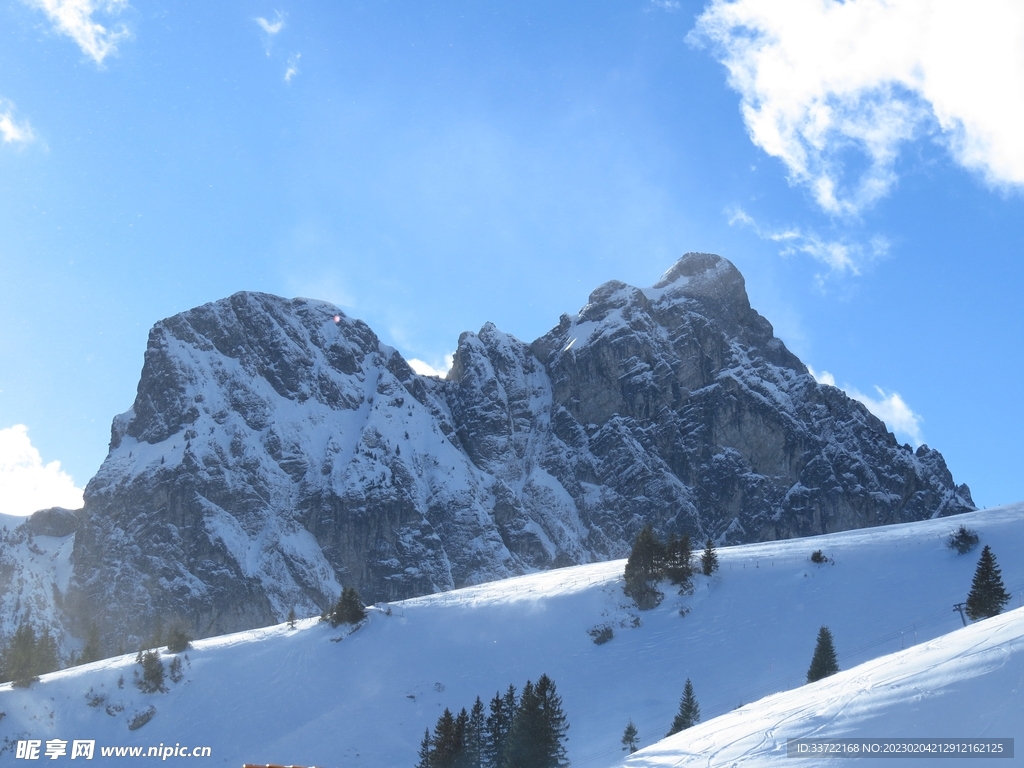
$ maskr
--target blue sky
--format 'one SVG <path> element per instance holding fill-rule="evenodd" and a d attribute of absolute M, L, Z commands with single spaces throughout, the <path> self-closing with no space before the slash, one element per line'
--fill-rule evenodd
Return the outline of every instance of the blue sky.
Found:
<path fill-rule="evenodd" d="M 111 418 L 132 405 L 150 325 L 162 318 L 243 289 L 327 299 L 363 320 L 407 357 L 442 370 L 461 333 L 489 322 L 527 342 L 542 334 L 608 278 L 649 286 L 685 251 L 714 251 L 732 260 L 745 275 L 751 302 L 816 374 L 863 398 L 906 441 L 940 448 L 958 482 L 968 482 L 980 507 L 1024 499 L 1021 392 L 1024 177 L 1024 8 L 994 1 L 966 16 L 957 2 L 891 6 L 881 0 L 489 2 L 100 2 L 96 0 L 0 0 L 0 511 L 15 513 L 73 498 L 105 457 Z"/>

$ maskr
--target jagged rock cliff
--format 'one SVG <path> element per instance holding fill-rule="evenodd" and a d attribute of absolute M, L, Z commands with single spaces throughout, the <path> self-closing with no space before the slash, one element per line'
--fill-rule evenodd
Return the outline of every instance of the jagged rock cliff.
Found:
<path fill-rule="evenodd" d="M 74 546 L 74 571 L 63 602 L 80 633 L 89 621 L 104 628 L 107 643 L 132 643 L 176 617 L 203 636 L 281 621 L 293 605 L 299 614 L 317 612 L 349 584 L 370 600 L 394 599 L 561 565 L 623 556 L 644 521 L 661 529 L 730 543 L 805 535 L 958 513 L 975 508 L 966 486 L 956 486 L 938 451 L 901 447 L 878 419 L 835 387 L 819 385 L 749 305 L 742 277 L 728 261 L 709 254 L 687 254 L 651 289 L 610 282 L 596 289 L 586 307 L 528 346 L 487 323 L 478 334 L 463 333 L 446 381 L 417 375 L 363 323 L 322 302 L 246 292 L 169 318 L 152 328 L 135 406 L 114 420 L 109 456 L 88 486 Z"/>

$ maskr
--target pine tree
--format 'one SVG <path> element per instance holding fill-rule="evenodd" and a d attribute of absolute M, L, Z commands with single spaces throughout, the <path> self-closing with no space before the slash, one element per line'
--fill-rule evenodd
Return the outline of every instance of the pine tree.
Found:
<path fill-rule="evenodd" d="M 350 624 L 355 624 L 366 618 L 366 612 L 357 591 L 351 587 L 344 587 L 338 601 L 330 612 L 329 619 L 332 627 L 336 627 L 343 623 Z"/>
<path fill-rule="evenodd" d="M 675 717 L 667 736 L 670 736 L 680 731 L 691 727 L 700 721 L 700 709 L 695 696 L 691 680 L 688 678 L 684 686 L 684 690 L 681 698 L 678 712 Z"/>
<path fill-rule="evenodd" d="M 477 696 L 469 715 L 464 742 L 464 751 L 468 768 L 483 768 L 484 764 L 486 721 L 484 706 L 479 696 Z"/>
<path fill-rule="evenodd" d="M 706 576 L 711 576 L 714 572 L 718 570 L 718 560 L 712 540 L 709 537 L 706 542 L 706 545 L 701 557 L 701 563 L 702 573 Z"/>
<path fill-rule="evenodd" d="M 664 571 L 666 576 L 672 583 L 680 588 L 680 594 L 684 593 L 691 587 L 693 570 L 692 563 L 692 550 L 689 536 L 684 534 L 681 538 L 671 535 L 665 549 L 666 553 Z"/>
<path fill-rule="evenodd" d="M 39 678 L 35 668 L 36 637 L 34 629 L 26 620 L 18 625 L 14 634 L 4 647 L 0 663 L 3 679 L 12 681 L 15 687 L 28 687 Z"/>
<path fill-rule="evenodd" d="M 432 762 L 431 739 L 429 728 L 427 728 L 420 746 L 418 753 L 419 760 L 416 764 L 415 768 L 432 768 Z"/>
<path fill-rule="evenodd" d="M 431 741 L 431 768 L 453 768 L 457 754 L 458 748 L 455 724 L 455 720 L 449 709 L 445 708 L 436 725 L 433 737 Z"/>
<path fill-rule="evenodd" d="M 82 664 L 98 660 L 102 657 L 99 633 L 95 624 L 90 624 L 86 643 L 79 658 L 79 663 Z"/>
<path fill-rule="evenodd" d="M 498 692 L 490 703 L 490 713 L 486 720 L 484 757 L 486 765 L 492 768 L 503 768 L 503 758 L 512 722 L 518 707 L 518 701 L 515 687 L 511 684 L 503 696 Z"/>
<path fill-rule="evenodd" d="M 539 736 L 545 762 L 541 764 L 545 768 L 562 768 L 568 765 L 565 746 L 569 726 L 563 710 L 561 697 L 557 693 L 555 683 L 545 674 L 541 674 L 534 691 L 539 699 L 542 715 L 542 728 Z"/>
<path fill-rule="evenodd" d="M 157 650 L 141 651 L 136 661 L 142 666 L 142 677 L 136 680 L 137 687 L 144 693 L 167 692 L 167 688 L 164 683 L 165 679 L 165 668 Z"/>
<path fill-rule="evenodd" d="M 635 753 L 638 748 L 638 730 L 631 719 L 624 731 L 621 741 L 623 745 L 623 750 L 627 750 L 631 754 Z"/>
<path fill-rule="evenodd" d="M 290 608 L 286 619 L 289 629 L 295 629 L 297 618 L 296 613 L 294 607 Z"/>
<path fill-rule="evenodd" d="M 60 667 L 56 642 L 52 636 L 48 627 L 44 628 L 37 640 L 33 655 L 33 670 L 35 675 L 42 675 L 56 670 Z"/>
<path fill-rule="evenodd" d="M 503 768 L 542 768 L 542 756 L 538 737 L 542 727 L 542 716 L 539 699 L 536 694 L 533 682 L 528 680 L 524 686 L 519 701 L 519 705 L 513 719 L 503 754 L 502 764 Z"/>
<path fill-rule="evenodd" d="M 810 683 L 832 675 L 839 671 L 832 635 L 827 626 L 822 626 L 819 631 L 818 637 L 811 664 L 807 673 L 807 682 Z"/>
<path fill-rule="evenodd" d="M 174 623 L 167 634 L 167 640 L 166 644 L 167 650 L 171 653 L 180 653 L 190 648 L 192 638 L 190 633 L 181 621 Z"/>
<path fill-rule="evenodd" d="M 1000 614 L 1003 608 L 1011 600 L 1011 595 L 1006 592 L 1001 576 L 1001 572 L 990 548 L 987 544 L 983 549 L 979 559 L 969 595 L 966 602 L 966 615 L 974 621 L 981 619 L 993 617 Z"/>
<path fill-rule="evenodd" d="M 665 560 L 665 551 L 650 525 L 645 525 L 638 534 L 632 548 L 625 567 L 624 576 L 625 583 L 624 591 L 627 596 L 633 599 L 639 609 L 644 610 L 656 607 L 664 596 L 653 583 L 660 579 Z"/>
<path fill-rule="evenodd" d="M 455 719 L 455 727 L 454 754 L 452 762 L 452 768 L 468 768 L 468 756 L 465 749 L 468 729 L 468 725 L 469 717 L 466 709 L 462 708 L 460 712 Z"/>

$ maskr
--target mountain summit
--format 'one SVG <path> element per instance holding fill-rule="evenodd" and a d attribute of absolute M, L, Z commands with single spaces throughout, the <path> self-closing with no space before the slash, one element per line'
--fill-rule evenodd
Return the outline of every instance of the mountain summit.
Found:
<path fill-rule="evenodd" d="M 446 380 L 418 375 L 366 325 L 324 302 L 243 292 L 163 320 L 152 328 L 134 406 L 114 419 L 110 453 L 88 487 L 74 546 L 74 570 L 62 602 L 80 636 L 91 621 L 102 627 L 106 644 L 132 644 L 172 621 L 185 622 L 199 637 L 278 622 L 294 607 L 299 616 L 319 613 L 346 586 L 355 586 L 367 601 L 398 599 L 557 566 L 622 557 L 645 522 L 660 531 L 731 543 L 786 538 L 948 515 L 975 509 L 966 485 L 957 487 L 938 451 L 899 445 L 879 420 L 837 388 L 818 384 L 748 302 L 742 276 L 729 261 L 710 254 L 686 254 L 650 289 L 609 282 L 595 290 L 584 308 L 529 345 L 486 323 L 479 333 L 463 333 Z"/>

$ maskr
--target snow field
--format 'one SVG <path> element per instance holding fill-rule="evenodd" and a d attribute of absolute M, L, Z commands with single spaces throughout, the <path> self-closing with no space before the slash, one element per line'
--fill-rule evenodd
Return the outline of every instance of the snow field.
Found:
<path fill-rule="evenodd" d="M 965 600 L 981 545 L 991 544 L 1016 608 L 1024 590 L 1024 503 L 953 518 L 719 550 L 720 571 L 711 578 L 697 577 L 693 595 L 678 596 L 665 584 L 666 600 L 654 610 L 639 613 L 621 593 L 623 560 L 550 571 L 397 603 L 371 611 L 368 621 L 353 633 L 304 619 L 294 631 L 284 625 L 200 641 L 189 651 L 184 680 L 164 694 L 142 694 L 131 684 L 135 654 L 49 675 L 26 691 L 0 685 L 0 751 L 21 738 L 96 739 L 98 745 L 211 745 L 214 764 L 271 763 L 330 766 L 413 766 L 424 729 L 433 727 L 444 706 L 454 711 L 546 673 L 555 681 L 569 720 L 568 755 L 574 766 L 619 766 L 626 758 L 619 741 L 629 719 L 637 725 L 642 749 L 627 762 L 631 766 L 782 764 L 786 738 L 826 735 L 897 736 L 1024 736 L 1021 689 L 1024 616 L 1020 610 L 964 629 L 952 603 Z M 802 685 L 820 625 L 831 627 L 842 673 L 810 686 Z M 670 726 L 686 679 L 691 677 L 704 719 L 697 727 L 658 744 Z M 962 557 L 946 547 L 946 538 L 962 522 L 979 531 L 981 544 Z M 134 732 L 126 727 L 132 715 L 151 705 L 158 710 L 152 721 Z M 615 637 L 603 645 L 593 644 L 589 628 L 611 625 Z M 834 562 L 816 566 L 808 558 L 818 548 Z M 107 698 L 94 708 L 85 699 L 90 690 Z M 970 702 L 971 716 L 960 714 L 959 700 Z"/>

